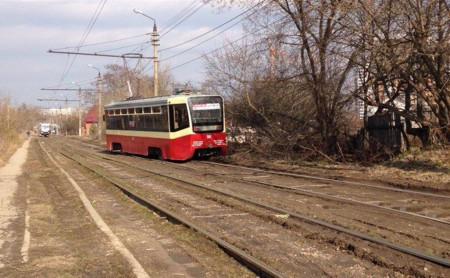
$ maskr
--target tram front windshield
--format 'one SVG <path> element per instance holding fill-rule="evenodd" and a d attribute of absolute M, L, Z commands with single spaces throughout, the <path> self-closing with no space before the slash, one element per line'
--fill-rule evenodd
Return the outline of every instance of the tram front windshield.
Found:
<path fill-rule="evenodd" d="M 204 132 L 223 131 L 223 101 L 221 97 L 217 96 L 211 96 L 209 97 L 192 97 L 188 99 L 188 104 L 190 111 L 192 120 L 193 130 L 195 132 Z"/>

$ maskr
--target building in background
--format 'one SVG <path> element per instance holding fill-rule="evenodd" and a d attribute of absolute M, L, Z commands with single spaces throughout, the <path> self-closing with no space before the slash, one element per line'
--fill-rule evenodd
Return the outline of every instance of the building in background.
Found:
<path fill-rule="evenodd" d="M 90 134 L 90 130 L 93 126 L 98 127 L 98 105 L 93 105 L 88 111 L 85 116 L 83 120 L 83 124 L 82 133 L 84 136 L 89 136 Z"/>

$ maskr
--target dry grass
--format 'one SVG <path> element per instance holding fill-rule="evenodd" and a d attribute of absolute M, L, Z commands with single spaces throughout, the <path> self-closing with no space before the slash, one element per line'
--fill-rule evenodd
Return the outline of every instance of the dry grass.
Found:
<path fill-rule="evenodd" d="M 371 167 L 368 171 L 371 177 L 380 177 L 406 187 L 412 186 L 419 187 L 427 187 L 432 189 L 445 190 L 450 190 L 450 150 L 448 147 L 444 149 L 424 150 L 416 149 L 401 155 L 393 160 Z"/>
<path fill-rule="evenodd" d="M 4 166 L 9 159 L 20 146 L 24 139 L 23 136 L 21 139 L 18 135 L 16 139 L 6 138 L 0 137 L 0 167 Z"/>

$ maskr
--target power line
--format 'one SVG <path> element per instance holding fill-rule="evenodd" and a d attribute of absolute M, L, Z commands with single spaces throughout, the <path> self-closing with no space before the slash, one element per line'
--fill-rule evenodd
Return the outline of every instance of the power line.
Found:
<path fill-rule="evenodd" d="M 242 20 L 236 23 L 219 33 L 214 36 L 203 41 L 187 49 L 169 57 L 161 60 L 159 61 L 161 62 L 172 59 L 173 58 L 180 55 L 185 53 L 207 42 L 219 35 L 223 33 L 229 29 L 240 23 Z"/>
<path fill-rule="evenodd" d="M 190 17 L 202 7 L 208 3 L 210 1 L 206 1 L 202 3 L 201 3 L 197 8 L 182 19 L 176 24 L 173 26 L 167 31 L 163 33 L 160 37 L 160 39 L 171 31 L 180 24 L 184 22 L 184 21 Z"/>
<path fill-rule="evenodd" d="M 106 57 L 121 58 L 128 58 L 147 59 L 154 59 L 154 57 L 146 57 L 141 55 L 143 54 L 135 53 L 130 53 L 119 55 L 113 55 L 94 53 L 90 53 L 74 52 L 70 52 L 56 51 L 51 50 L 47 51 L 50 53 L 63 54 L 73 54 L 77 55 L 94 56 Z"/>
<path fill-rule="evenodd" d="M 77 84 L 84 84 L 91 83 L 97 80 L 97 77 L 93 78 L 92 78 L 79 81 L 76 81 Z M 63 86 L 64 87 L 73 85 L 73 83 L 65 83 L 67 84 L 62 84 L 48 87 L 46 88 L 50 88 L 54 89 L 54 88 Z"/>
<path fill-rule="evenodd" d="M 91 31 L 102 11 L 107 1 L 108 0 L 100 0 L 100 1 L 84 33 L 77 47 L 76 48 L 77 53 L 81 47 L 84 43 Z M 61 79 L 61 83 L 63 81 L 70 71 L 70 70 L 74 63 L 77 56 L 78 55 L 75 55 L 72 60 L 69 67 L 67 68 L 68 63 L 69 59 L 70 56 L 67 57 L 66 62 Z"/>
<path fill-rule="evenodd" d="M 253 35 L 266 28 L 264 27 L 263 27 L 252 33 L 249 33 L 238 39 L 221 47 L 215 49 L 211 51 L 196 58 L 190 60 L 184 63 L 174 67 L 173 67 L 168 70 L 173 70 L 175 69 L 183 66 L 190 63 L 207 56 L 215 52 L 231 45 L 249 36 L 249 35 Z M 244 46 L 241 48 L 245 47 L 247 46 Z"/>
<path fill-rule="evenodd" d="M 222 27 L 228 23 L 245 14 L 254 9 L 263 3 L 262 1 L 257 4 L 251 7 L 245 11 L 229 20 L 225 22 L 211 30 L 200 35 L 190 40 L 180 44 L 160 50 L 160 52 L 177 47 L 190 42 L 194 40 L 204 36 Z M 246 18 L 247 18 L 257 12 L 257 10 L 255 10 L 255 11 L 249 14 L 248 15 L 232 25 L 213 36 L 199 43 L 188 49 L 178 53 L 168 58 L 163 59 L 158 62 L 162 62 L 173 58 L 189 51 L 199 46 L 225 32 L 241 22 Z M 144 66 L 143 70 L 147 71 L 149 70 L 145 70 L 148 66 L 151 63 L 149 62 Z"/>
<path fill-rule="evenodd" d="M 234 20 L 240 17 L 251 10 L 262 4 L 264 2 L 261 2 L 256 5 L 250 8 L 236 16 L 218 26 L 213 29 L 189 40 L 185 42 L 172 46 L 159 50 L 159 52 L 162 52 L 171 49 L 175 48 L 193 41 L 206 35 L 220 28 Z M 227 30 L 239 23 L 243 21 L 242 20 L 254 14 L 256 11 L 255 12 L 248 15 L 235 24 L 230 27 L 226 29 L 220 33 L 211 38 L 211 39 L 222 33 Z"/>
<path fill-rule="evenodd" d="M 143 44 L 147 44 L 151 42 L 149 41 L 147 41 L 143 43 L 139 43 L 125 46 L 114 48 L 109 49 L 101 51 L 96 52 L 98 53 L 103 53 L 117 50 L 129 48 L 135 46 L 142 46 Z M 135 48 L 130 52 L 136 52 L 138 48 L 139 47 Z"/>
<path fill-rule="evenodd" d="M 161 35 L 160 38 L 168 33 L 191 16 L 202 7 L 209 2 L 211 0 L 207 0 L 202 3 L 198 3 L 198 1 L 194 1 L 192 2 L 187 6 L 170 19 L 170 20 L 163 24 L 164 27 L 160 29 L 163 32 L 172 25 L 176 23 L 181 18 L 180 22 L 179 22 L 166 32 Z M 149 47 L 148 42 L 148 41 L 141 47 L 141 51 L 143 51 Z M 143 72 L 147 71 L 145 69 L 149 66 L 150 62 L 149 62 L 142 68 L 142 72 Z M 196 7 L 194 6 L 197 4 L 201 4 Z M 136 47 L 134 51 L 138 50 L 137 49 Z M 190 13 L 187 15 L 185 14 Z"/>
<path fill-rule="evenodd" d="M 147 34 L 143 34 L 130 37 L 119 39 L 102 42 L 95 43 L 83 45 L 84 46 L 80 46 L 80 48 L 83 47 L 95 46 L 100 45 L 111 43 L 113 43 L 123 41 L 140 37 L 149 35 L 151 33 L 145 33 Z M 79 46 L 72 46 L 70 47 L 66 47 L 54 49 L 55 50 L 61 50 L 77 48 Z M 132 45 L 130 46 L 135 46 L 133 45 Z"/>
<path fill-rule="evenodd" d="M 192 9 L 196 2 L 198 3 L 198 0 L 194 0 L 187 6 L 179 12 L 166 22 L 161 25 L 160 30 L 163 31 L 176 22 L 180 17 L 184 16 L 184 14 L 188 12 L 189 9 Z"/>

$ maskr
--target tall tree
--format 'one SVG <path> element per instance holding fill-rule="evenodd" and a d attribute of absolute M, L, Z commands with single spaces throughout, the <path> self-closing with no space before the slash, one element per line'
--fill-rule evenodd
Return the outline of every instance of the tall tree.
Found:
<path fill-rule="evenodd" d="M 153 77 L 143 73 L 141 69 L 137 68 L 134 70 L 130 69 L 126 66 L 122 66 L 117 64 L 106 65 L 106 72 L 103 76 L 103 90 L 108 94 L 104 94 L 105 102 L 106 103 L 113 101 L 122 100 L 130 97 L 130 89 L 131 91 L 132 97 L 143 98 L 153 96 L 153 87 L 154 81 Z M 171 87 L 174 82 L 174 78 L 167 65 L 164 65 L 159 68 L 159 75 L 158 82 L 160 95 L 167 95 L 171 93 Z"/>
<path fill-rule="evenodd" d="M 313 113 L 314 124 L 313 128 L 318 136 L 316 144 L 326 153 L 335 153 L 340 150 L 338 139 L 343 123 L 345 111 L 350 100 L 349 91 L 351 72 L 353 65 L 354 47 L 351 43 L 354 35 L 352 30 L 343 28 L 344 23 L 347 19 L 351 7 L 350 2 L 331 0 L 269 0 L 264 2 L 264 8 L 250 18 L 254 24 L 265 27 L 270 32 L 272 41 L 278 41 L 280 45 L 288 49 L 288 55 L 290 59 L 290 76 L 276 77 L 280 82 L 295 79 L 304 84 L 314 104 Z M 268 24 L 264 21 L 268 18 L 274 18 L 281 29 L 275 31 L 271 26 L 274 22 Z"/>
<path fill-rule="evenodd" d="M 354 14 L 355 24 L 346 28 L 352 28 L 360 34 L 362 51 L 357 59 L 359 66 L 365 71 L 365 82 L 361 92 L 370 92 L 362 97 L 367 103 L 378 107 L 378 112 L 387 111 L 397 113 L 405 118 L 408 133 L 419 136 L 425 146 L 430 143 L 430 132 L 433 128 L 445 141 L 450 141 L 450 121 L 449 116 L 450 106 L 450 36 L 450 15 L 448 3 L 444 0 L 378 0 L 364 1 L 360 0 L 355 3 L 355 10 Z M 413 129 L 413 123 L 420 127 Z"/>

